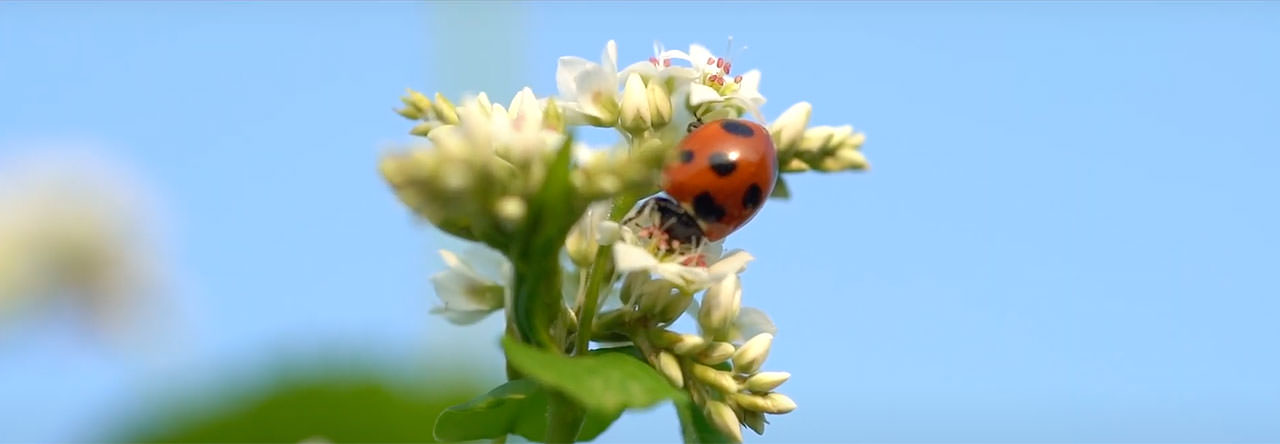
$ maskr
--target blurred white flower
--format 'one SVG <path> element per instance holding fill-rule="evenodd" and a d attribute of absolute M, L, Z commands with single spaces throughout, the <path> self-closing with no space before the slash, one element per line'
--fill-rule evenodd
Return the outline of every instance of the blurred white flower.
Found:
<path fill-rule="evenodd" d="M 87 153 L 42 147 L 38 155 L 0 159 L 0 318 L 23 313 L 57 299 L 69 299 L 92 315 L 92 319 L 108 330 L 140 325 L 129 321 L 141 310 L 152 307 L 145 302 L 163 285 L 156 255 L 152 208 L 144 188 L 123 171 L 99 156 Z"/>
<path fill-rule="evenodd" d="M 617 47 L 615 41 L 611 40 L 606 45 L 601 56 L 601 63 L 597 64 L 575 56 L 566 56 L 559 59 L 556 74 L 557 85 L 560 95 L 565 101 L 562 105 L 566 114 L 566 120 L 573 124 L 588 124 L 596 126 L 611 127 L 616 124 L 619 114 L 618 92 L 620 81 L 617 64 Z"/>
<path fill-rule="evenodd" d="M 475 246 L 460 257 L 455 253 L 445 250 L 438 251 L 448 268 L 433 275 L 431 281 L 438 297 L 444 304 L 433 309 L 430 313 L 444 316 L 448 321 L 456 325 L 472 324 L 483 319 L 495 311 L 503 309 L 509 297 L 509 289 L 513 274 L 512 266 L 506 258 L 492 249 L 479 246 Z"/>

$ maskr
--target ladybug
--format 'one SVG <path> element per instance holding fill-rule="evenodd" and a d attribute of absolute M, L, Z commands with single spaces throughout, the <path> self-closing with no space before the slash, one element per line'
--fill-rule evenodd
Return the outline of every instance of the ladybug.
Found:
<path fill-rule="evenodd" d="M 662 188 L 666 196 L 653 199 L 666 231 L 672 238 L 686 243 L 700 238 L 713 242 L 721 240 L 747 223 L 756 215 L 775 187 L 778 171 L 776 150 L 770 134 L 763 126 L 747 120 L 725 119 L 703 124 L 699 122 L 690 125 L 690 131 L 677 147 L 678 157 L 664 168 Z"/>

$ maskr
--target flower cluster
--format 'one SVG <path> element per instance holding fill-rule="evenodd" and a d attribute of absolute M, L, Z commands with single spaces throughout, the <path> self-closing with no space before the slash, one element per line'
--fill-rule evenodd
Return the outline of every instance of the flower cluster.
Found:
<path fill-rule="evenodd" d="M 763 121 L 760 71 L 736 72 L 732 59 L 715 55 L 701 45 L 691 45 L 687 52 L 654 46 L 654 56 L 619 69 L 616 43 L 609 41 L 597 62 L 577 57 L 561 57 L 555 74 L 558 95 L 541 98 L 525 87 L 505 106 L 491 102 L 485 93 L 462 99 L 457 106 L 438 92 L 431 98 L 410 89 L 398 114 L 417 123 L 410 133 L 427 138 L 430 145 L 383 156 L 380 171 L 404 204 L 440 230 L 482 244 L 464 255 L 441 251 L 447 269 L 431 277 L 443 305 L 432 311 L 459 325 L 472 324 L 496 311 L 505 310 L 509 336 L 576 356 L 586 353 L 591 342 L 633 347 L 648 365 L 683 390 L 724 437 L 741 442 L 741 425 L 763 434 L 766 414 L 785 414 L 796 408 L 794 401 L 774 391 L 791 376 L 786 372 L 761 370 L 777 330 L 764 312 L 744 305 L 740 275 L 754 258 L 743 250 L 724 252 L 722 242 L 671 243 L 663 234 L 663 220 L 645 198 L 660 191 L 662 167 L 675 158 L 675 146 L 697 124 L 723 119 L 754 117 Z M 808 127 L 812 106 L 801 101 L 766 125 L 774 142 L 781 172 L 864 170 L 868 165 L 860 150 L 865 137 L 850 127 Z M 573 142 L 573 128 L 586 126 L 616 129 L 621 141 L 616 147 L 588 147 Z M 672 325 L 686 313 L 697 321 L 697 333 L 674 332 Z"/>

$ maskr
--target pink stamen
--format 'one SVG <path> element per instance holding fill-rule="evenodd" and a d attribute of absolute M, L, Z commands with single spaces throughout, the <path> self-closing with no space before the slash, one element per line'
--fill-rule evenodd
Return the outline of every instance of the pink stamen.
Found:
<path fill-rule="evenodd" d="M 718 58 L 716 61 L 716 66 L 719 68 L 723 68 L 725 64 L 725 62 L 723 58 Z"/>
<path fill-rule="evenodd" d="M 721 76 L 717 76 L 717 77 L 716 81 L 718 85 L 724 85 L 725 83 L 725 79 Z"/>
<path fill-rule="evenodd" d="M 658 65 L 659 63 L 658 59 L 655 57 L 650 57 L 649 60 L 649 62 L 655 65 Z"/>
<path fill-rule="evenodd" d="M 669 59 L 664 59 L 663 62 L 663 66 L 666 67 L 670 67 L 671 65 L 671 60 Z"/>
<path fill-rule="evenodd" d="M 715 63 L 715 59 L 709 57 L 707 61 L 707 65 L 714 65 Z"/>
<path fill-rule="evenodd" d="M 726 62 L 723 68 L 723 71 L 726 75 L 730 73 L 731 69 L 731 64 L 730 62 Z"/>
<path fill-rule="evenodd" d="M 743 75 L 739 75 L 734 78 L 734 82 L 737 83 L 741 83 L 743 79 Z"/>

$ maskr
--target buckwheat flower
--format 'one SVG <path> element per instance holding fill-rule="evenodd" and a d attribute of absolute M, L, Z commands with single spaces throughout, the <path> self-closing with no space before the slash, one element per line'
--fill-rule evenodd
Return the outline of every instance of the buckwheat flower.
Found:
<path fill-rule="evenodd" d="M 444 316 L 448 321 L 456 325 L 467 325 L 480 321 L 493 312 L 500 310 L 505 306 L 509 285 L 512 278 L 512 267 L 505 257 L 493 250 L 479 247 L 467 251 L 465 261 L 454 253 L 446 250 L 438 251 L 448 268 L 432 276 L 431 280 L 437 296 L 444 304 L 433 309 L 430 313 Z"/>
<path fill-rule="evenodd" d="M 767 101 L 759 91 L 759 85 L 761 74 L 758 70 L 752 70 L 740 75 L 732 75 L 732 62 L 722 57 L 718 57 L 702 45 L 692 44 L 688 53 L 676 50 L 667 51 L 664 56 L 688 61 L 698 72 L 698 76 L 691 85 L 687 105 L 694 107 L 709 103 L 725 103 L 737 105 L 757 116 L 760 116 L 760 108 Z"/>
<path fill-rule="evenodd" d="M 616 270 L 621 273 L 638 272 L 650 272 L 674 284 L 683 290 L 689 292 L 699 292 L 729 275 L 740 273 L 753 258 L 749 253 L 739 250 L 718 258 L 705 253 L 701 253 L 707 261 L 715 261 L 708 266 L 690 262 L 692 255 L 671 255 L 658 253 L 652 246 L 640 246 L 648 243 L 632 233 L 630 227 L 620 227 L 620 240 L 612 245 Z"/>
<path fill-rule="evenodd" d="M 654 54 L 647 61 L 637 62 L 625 68 L 622 72 L 625 76 L 634 73 L 638 74 L 648 83 L 665 83 L 670 80 L 689 82 L 698 78 L 699 74 L 698 70 L 673 64 L 669 53 L 660 42 L 654 42 Z"/>
<path fill-rule="evenodd" d="M 601 63 L 597 64 L 578 57 L 571 56 L 561 57 L 558 62 L 556 77 L 559 94 L 565 101 L 562 105 L 568 121 L 574 124 L 586 124 L 602 127 L 611 127 L 616 124 L 619 114 L 618 91 L 619 81 L 616 43 L 610 39 L 601 56 Z"/>

